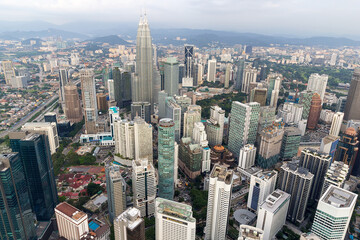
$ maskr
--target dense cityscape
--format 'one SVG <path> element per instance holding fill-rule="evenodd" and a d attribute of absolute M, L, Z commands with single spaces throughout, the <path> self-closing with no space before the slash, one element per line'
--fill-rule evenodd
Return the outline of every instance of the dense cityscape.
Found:
<path fill-rule="evenodd" d="M 282 239 L 323 240 L 360 239 L 360 159 L 358 135 L 360 131 L 360 47 L 290 44 L 254 44 L 242 42 L 231 44 L 219 41 L 192 44 L 181 33 L 168 43 L 154 43 L 146 13 L 140 17 L 136 39 L 123 39 L 116 35 L 83 40 L 58 36 L 22 39 L 0 39 L 0 235 L 0 239 L 134 240 L 196 240 L 259 240 Z"/>

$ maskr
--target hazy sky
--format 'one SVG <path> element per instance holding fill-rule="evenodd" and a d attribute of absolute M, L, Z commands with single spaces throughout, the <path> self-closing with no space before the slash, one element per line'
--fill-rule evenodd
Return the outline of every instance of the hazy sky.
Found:
<path fill-rule="evenodd" d="M 137 22 L 142 9 L 146 8 L 151 27 L 194 28 L 218 29 L 269 34 L 283 34 L 308 36 L 313 35 L 348 36 L 360 36 L 359 26 L 360 20 L 360 0 L 0 0 L 0 20 L 13 21 L 31 20 L 35 21 L 40 20 L 60 24 L 76 21 L 131 22 Z"/>

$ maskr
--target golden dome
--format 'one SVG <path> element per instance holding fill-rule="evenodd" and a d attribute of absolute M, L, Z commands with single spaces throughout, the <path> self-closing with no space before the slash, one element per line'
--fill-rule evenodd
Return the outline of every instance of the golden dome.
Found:
<path fill-rule="evenodd" d="M 352 136 L 356 136 L 357 134 L 356 130 L 352 127 L 350 127 L 346 129 L 345 134 L 348 135 Z"/>
<path fill-rule="evenodd" d="M 214 150 L 217 151 L 224 151 L 225 147 L 224 149 L 224 146 L 220 145 L 216 145 L 215 147 L 214 145 Z"/>

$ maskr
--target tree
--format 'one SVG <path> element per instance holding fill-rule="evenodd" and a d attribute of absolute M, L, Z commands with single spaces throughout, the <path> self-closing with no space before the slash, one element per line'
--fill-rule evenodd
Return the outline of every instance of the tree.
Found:
<path fill-rule="evenodd" d="M 98 184 L 93 183 L 91 183 L 93 182 L 89 183 L 86 189 L 87 189 L 87 192 L 88 196 L 94 196 L 92 195 L 99 193 L 97 192 L 105 190 Z"/>

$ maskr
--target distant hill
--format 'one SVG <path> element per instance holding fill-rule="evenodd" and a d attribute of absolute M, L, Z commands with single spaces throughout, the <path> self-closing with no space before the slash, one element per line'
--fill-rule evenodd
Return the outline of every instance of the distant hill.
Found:
<path fill-rule="evenodd" d="M 0 33 L 0 39 L 13 40 L 17 40 L 33 38 L 40 38 L 55 37 L 59 36 L 66 40 L 71 39 L 78 39 L 83 40 L 89 37 L 86 35 L 67 31 L 51 28 L 50 28 L 46 30 L 34 31 L 20 31 L 6 32 Z"/>
<path fill-rule="evenodd" d="M 124 40 L 116 35 L 108 35 L 110 36 L 99 37 L 88 40 L 89 41 L 95 42 L 98 43 L 107 43 L 111 45 L 130 45 L 130 43 Z"/>

